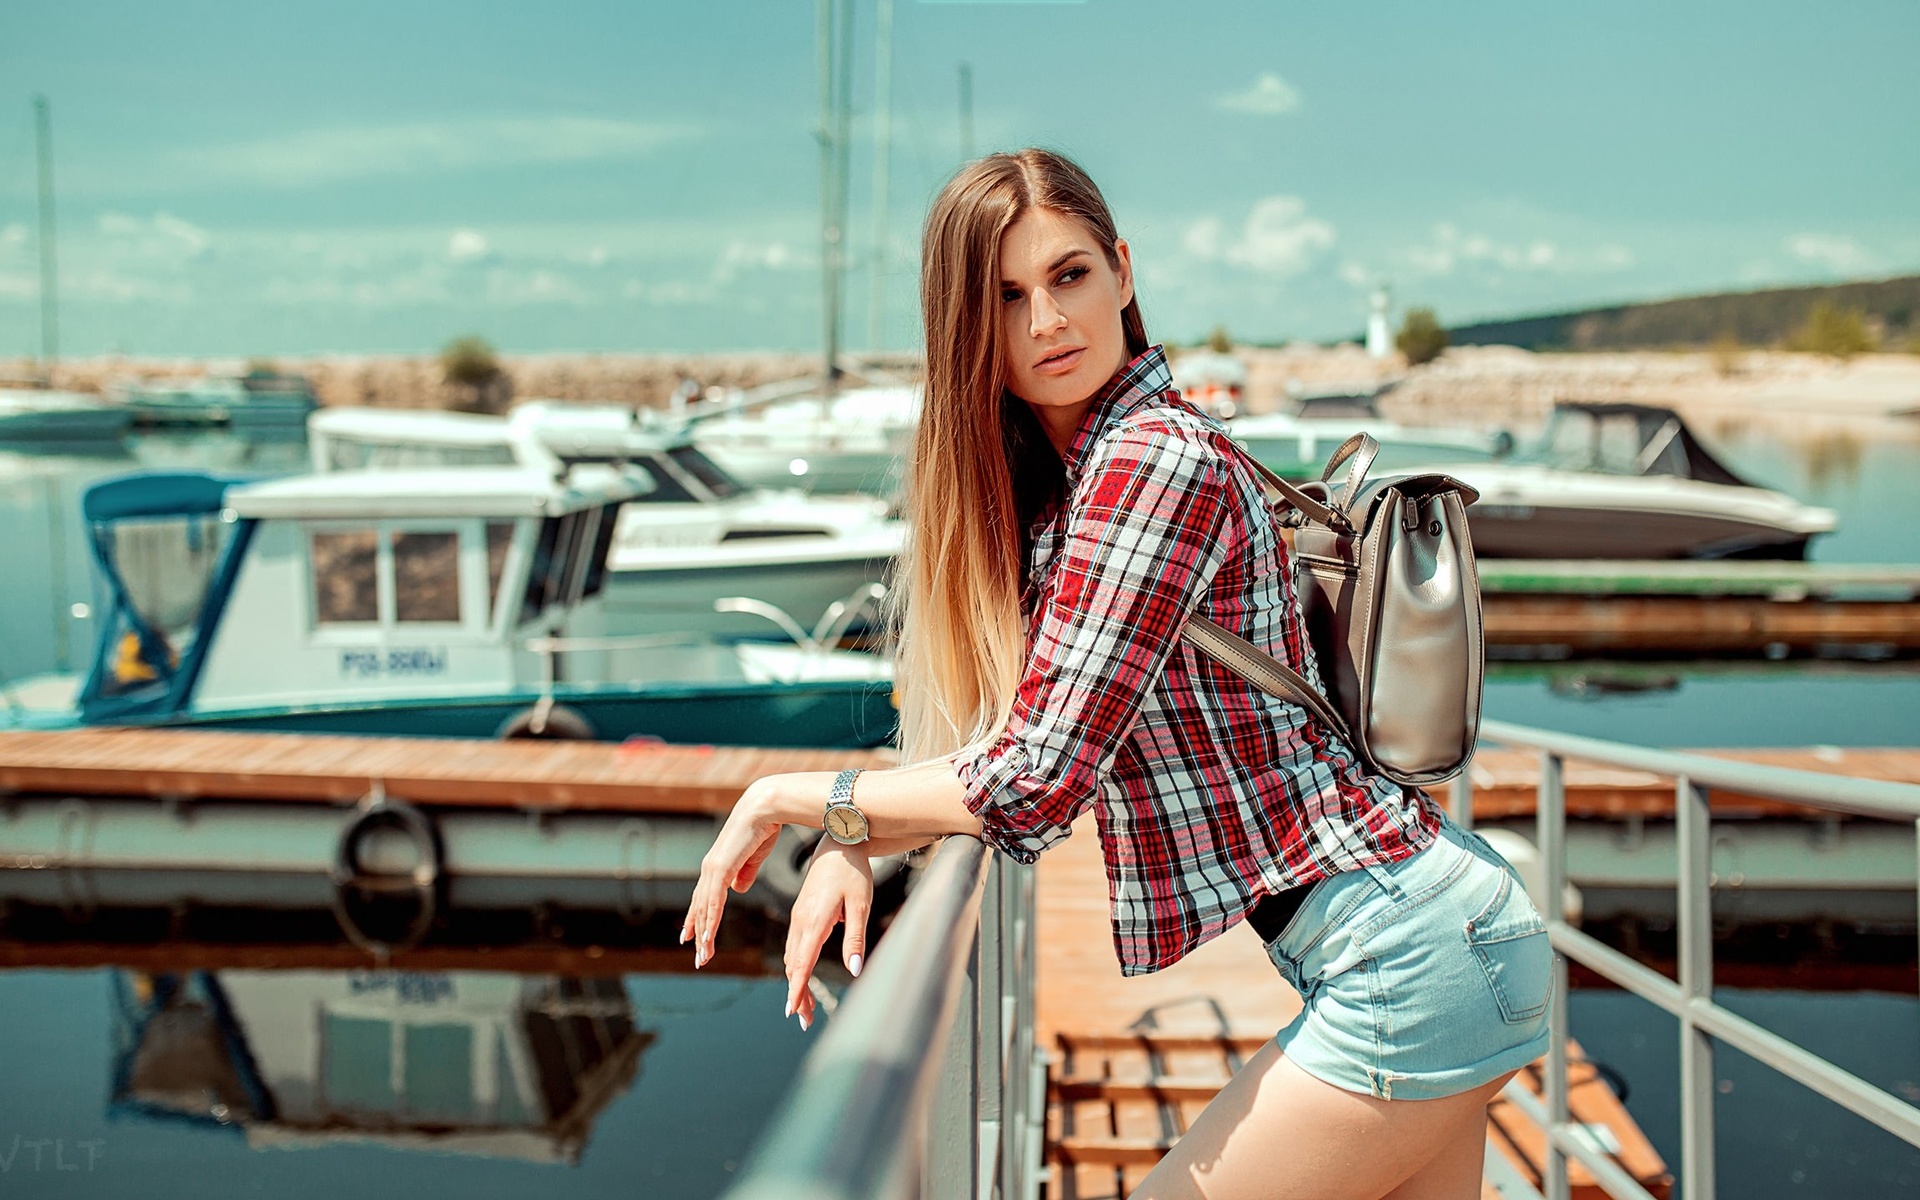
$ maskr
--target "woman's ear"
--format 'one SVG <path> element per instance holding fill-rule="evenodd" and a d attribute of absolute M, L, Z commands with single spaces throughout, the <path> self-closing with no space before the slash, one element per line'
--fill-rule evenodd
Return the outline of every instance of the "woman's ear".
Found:
<path fill-rule="evenodd" d="M 1124 239 L 1116 239 L 1114 246 L 1114 253 L 1117 260 L 1116 272 L 1120 288 L 1120 307 L 1125 308 L 1134 299 L 1134 292 L 1129 245 Z"/>

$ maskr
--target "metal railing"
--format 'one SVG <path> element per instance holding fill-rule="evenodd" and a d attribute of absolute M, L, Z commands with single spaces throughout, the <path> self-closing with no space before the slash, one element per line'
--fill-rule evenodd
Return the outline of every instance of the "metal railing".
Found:
<path fill-rule="evenodd" d="M 1544 1200 L 1568 1200 L 1568 1159 L 1580 1160 L 1610 1197 L 1652 1200 L 1648 1192 L 1607 1156 L 1584 1126 L 1570 1120 L 1568 1104 L 1568 961 L 1573 960 L 1676 1017 L 1680 1025 L 1681 1194 L 1684 1200 L 1712 1200 L 1715 1195 L 1714 1099 L 1716 1083 L 1713 1066 L 1715 1042 L 1723 1042 L 1908 1142 L 1920 1147 L 1920 1109 L 1808 1050 L 1713 1002 L 1712 886 L 1709 791 L 1718 789 L 1836 812 L 1907 822 L 1914 828 L 1920 855 L 1920 786 L 1845 777 L 1655 750 L 1487 720 L 1481 727 L 1483 740 L 1541 752 L 1536 831 L 1544 879 L 1538 902 L 1556 951 L 1550 1013 L 1552 1048 L 1546 1063 L 1544 1101 L 1515 1082 L 1503 1094 L 1548 1133 Z M 1564 763 L 1572 758 L 1674 778 L 1678 865 L 1678 980 L 1670 980 L 1571 925 L 1565 920 L 1564 901 L 1568 876 Z M 1455 814 L 1470 814 L 1470 788 L 1462 785 L 1453 792 Z M 1508 1181 L 1504 1194 L 1515 1194 L 1515 1181 Z"/>
<path fill-rule="evenodd" d="M 1032 1200 L 1041 1188 L 1046 1095 L 1045 1063 L 1033 1043 L 1034 871 L 993 853 L 972 837 L 949 837 L 940 848 L 875 950 L 862 977 L 832 1016 L 727 1200 L 843 1200 L 912 1196 L 933 1200 Z"/>

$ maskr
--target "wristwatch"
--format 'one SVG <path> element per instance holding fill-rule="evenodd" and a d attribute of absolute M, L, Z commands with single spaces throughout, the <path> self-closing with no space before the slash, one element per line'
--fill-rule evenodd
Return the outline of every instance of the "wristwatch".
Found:
<path fill-rule="evenodd" d="M 823 822 L 825 832 L 837 842 L 847 845 L 856 845 L 867 841 L 870 835 L 870 827 L 867 817 L 852 801 L 854 781 L 862 772 L 857 767 L 839 771 L 832 782 Z"/>

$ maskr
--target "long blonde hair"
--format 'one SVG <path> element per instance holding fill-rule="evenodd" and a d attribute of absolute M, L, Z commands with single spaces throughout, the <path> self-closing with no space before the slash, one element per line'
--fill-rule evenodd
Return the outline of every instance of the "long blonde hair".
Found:
<path fill-rule="evenodd" d="M 947 755 L 993 736 L 1007 721 L 1025 660 L 1025 638 L 1019 610 L 1027 526 L 1062 487 L 1062 464 L 1027 405 L 1007 392 L 1002 346 L 1000 244 L 1006 230 L 1034 207 L 1078 219 L 1095 236 L 1111 267 L 1119 267 L 1116 225 L 1097 186 L 1076 163 L 1050 150 L 1026 149 L 977 159 L 954 174 L 933 202 L 923 232 L 921 294 L 927 364 L 924 400 L 907 476 L 907 500 L 913 524 L 895 589 L 901 743 L 905 759 L 912 763 Z M 1149 346 L 1136 299 L 1120 313 L 1129 357 Z"/>

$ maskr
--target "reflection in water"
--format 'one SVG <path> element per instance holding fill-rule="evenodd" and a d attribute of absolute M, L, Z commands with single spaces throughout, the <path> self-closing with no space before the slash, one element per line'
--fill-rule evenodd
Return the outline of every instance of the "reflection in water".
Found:
<path fill-rule="evenodd" d="M 367 1139 L 392 1146 L 535 1161 L 577 1163 L 598 1115 L 634 1082 L 641 1057 L 656 1035 L 639 1030 L 619 978 L 479 972 L 226 970 L 177 973 L 115 972 L 115 1059 L 112 1110 L 237 1128 L 251 1146 L 298 1146 Z"/>
<path fill-rule="evenodd" d="M 1861 473 L 1862 445 L 1856 437 L 1844 430 L 1831 430 L 1814 435 L 1799 443 L 1797 449 L 1805 464 L 1806 477 L 1812 490 L 1822 494 L 1836 485 L 1844 487 L 1852 485 Z"/>

